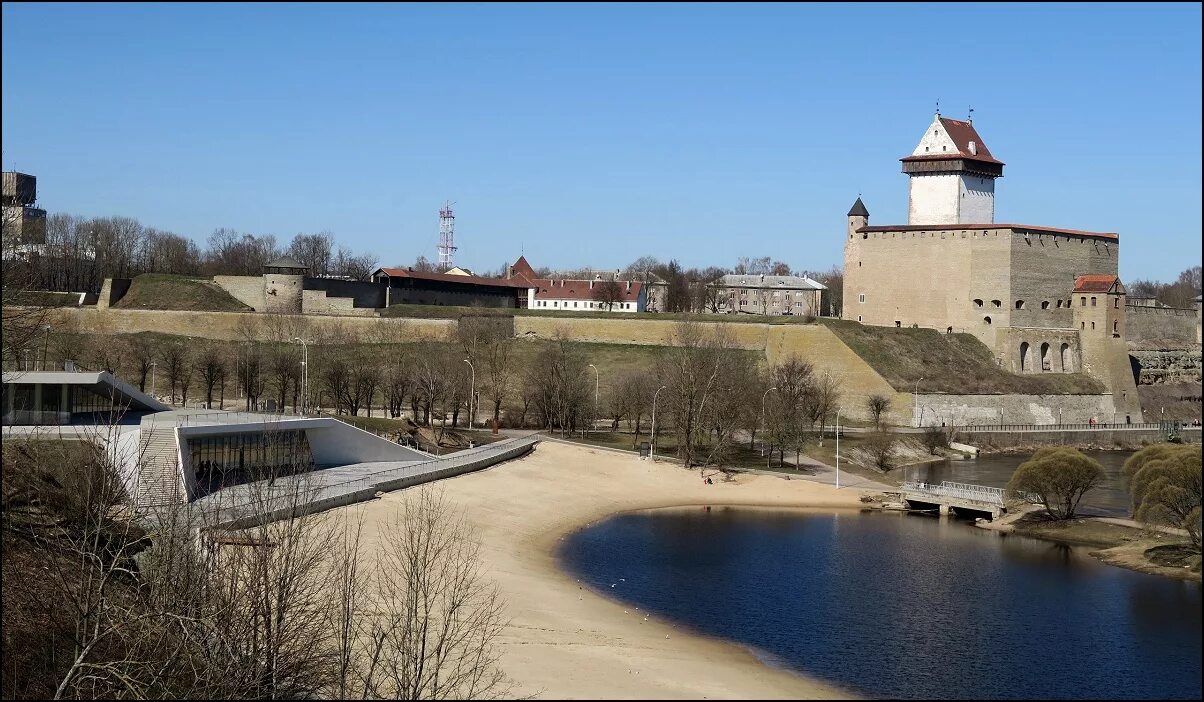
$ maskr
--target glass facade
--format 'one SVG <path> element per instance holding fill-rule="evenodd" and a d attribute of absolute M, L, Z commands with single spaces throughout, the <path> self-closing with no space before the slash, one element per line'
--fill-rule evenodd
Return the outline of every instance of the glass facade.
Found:
<path fill-rule="evenodd" d="M 107 424 L 116 422 L 127 411 L 127 407 L 107 394 L 103 394 L 88 386 L 74 385 L 29 383 L 4 383 L 3 388 L 3 425 L 51 425 L 81 423 Z"/>
<path fill-rule="evenodd" d="M 286 476 L 309 471 L 315 466 L 305 430 L 279 431 L 238 433 L 187 439 L 191 465 L 195 475 L 198 488 L 196 497 L 203 496 L 222 488 L 255 481 Z"/>

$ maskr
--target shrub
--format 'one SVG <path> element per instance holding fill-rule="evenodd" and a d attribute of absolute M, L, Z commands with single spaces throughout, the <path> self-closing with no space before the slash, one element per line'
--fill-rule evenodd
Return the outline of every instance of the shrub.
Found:
<path fill-rule="evenodd" d="M 1200 446 L 1159 444 L 1142 449 L 1127 460 L 1123 468 L 1123 473 L 1129 485 L 1134 517 L 1143 523 L 1178 527 L 1186 530 L 1193 546 L 1198 551 L 1201 546 L 1201 450 Z"/>
<path fill-rule="evenodd" d="M 864 443 L 864 448 L 869 454 L 877 468 L 885 473 L 890 471 L 893 467 L 892 458 L 897 442 L 895 437 L 889 433 L 876 433 L 867 437 Z"/>
<path fill-rule="evenodd" d="M 925 428 L 921 438 L 923 445 L 929 450 L 931 455 L 937 455 L 939 449 L 949 448 L 949 438 L 943 428 L 935 426 L 930 426 Z"/>
<path fill-rule="evenodd" d="M 1064 447 L 1053 447 L 1038 450 L 1030 459 L 1018 467 L 1007 486 L 1008 495 L 1015 499 L 1042 505 L 1049 516 L 1055 519 L 1065 520 L 1073 517 L 1083 495 L 1102 481 L 1105 475 L 1101 464 L 1075 449 Z"/>

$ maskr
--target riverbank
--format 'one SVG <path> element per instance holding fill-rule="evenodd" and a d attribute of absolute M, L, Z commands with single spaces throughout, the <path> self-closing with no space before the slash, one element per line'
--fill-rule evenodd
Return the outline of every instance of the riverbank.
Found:
<path fill-rule="evenodd" d="M 1154 531 L 1142 528 L 1129 520 L 1099 517 L 1081 517 L 1065 521 L 1044 519 L 1035 509 L 1019 513 L 1013 513 L 995 522 L 978 522 L 978 527 L 1018 534 L 1069 545 L 1099 547 L 1089 554 L 1105 563 L 1135 571 L 1201 583 L 1200 558 L 1198 554 L 1191 556 L 1181 547 L 1186 537 L 1172 530 Z"/>
<path fill-rule="evenodd" d="M 463 511 L 478 532 L 487 575 L 500 589 L 510 621 L 500 639 L 501 667 L 517 684 L 511 695 L 547 698 L 850 698 L 848 693 L 821 681 L 766 666 L 741 646 L 684 631 L 669 622 L 646 618 L 630 606 L 599 596 L 562 571 L 555 554 L 564 536 L 595 521 L 625 511 L 691 505 L 741 505 L 787 508 L 807 507 L 860 509 L 860 490 L 760 475 L 738 475 L 727 483 L 717 474 L 712 485 L 703 484 L 698 472 L 608 451 L 544 441 L 528 456 L 490 469 L 439 483 L 448 501 Z M 375 548 L 377 529 L 393 516 L 413 491 L 385 494 L 381 499 L 346 509 L 363 510 L 368 548 Z"/>

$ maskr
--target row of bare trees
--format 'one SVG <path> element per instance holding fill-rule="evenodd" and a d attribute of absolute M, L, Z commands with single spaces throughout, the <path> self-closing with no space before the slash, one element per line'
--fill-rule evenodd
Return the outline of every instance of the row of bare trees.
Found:
<path fill-rule="evenodd" d="M 363 514 L 349 511 L 308 514 L 301 510 L 314 487 L 302 478 L 270 492 L 253 486 L 243 503 L 252 526 L 237 529 L 213 523 L 216 512 L 177 507 L 152 510 L 154 519 L 135 519 L 127 487 L 106 452 L 94 443 L 37 440 L 4 442 L 5 478 L 0 512 L 4 550 L 4 698 L 91 698 L 275 699 L 280 698 L 469 699 L 505 697 L 511 685 L 498 665 L 497 638 L 504 625 L 503 604 L 496 588 L 485 576 L 478 542 L 471 527 L 440 493 L 423 488 L 380 526 L 373 541 L 366 541 Z"/>
<path fill-rule="evenodd" d="M 124 278 L 144 273 L 161 273 L 187 275 L 259 275 L 266 263 L 285 254 L 308 266 L 312 275 L 345 276 L 364 281 L 376 267 L 376 256 L 370 253 L 356 254 L 338 243 L 330 232 L 297 234 L 286 246 L 279 243 L 274 235 L 256 235 L 225 228 L 216 229 L 208 238 L 204 249 L 188 238 L 172 232 L 149 227 L 130 217 L 83 217 L 67 214 L 52 214 L 46 220 L 46 248 L 22 258 L 23 264 L 6 258 L 6 264 L 24 268 L 33 290 L 97 292 L 105 277 Z"/>

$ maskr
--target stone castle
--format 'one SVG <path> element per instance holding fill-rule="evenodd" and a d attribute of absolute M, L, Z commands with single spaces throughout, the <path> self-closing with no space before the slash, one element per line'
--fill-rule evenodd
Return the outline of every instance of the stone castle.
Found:
<path fill-rule="evenodd" d="M 1086 373 L 1102 381 L 1112 395 L 1115 417 L 1100 417 L 1100 421 L 1141 422 L 1142 415 L 1125 340 L 1125 290 L 1118 277 L 1119 239 L 1118 234 L 995 222 L 995 180 L 1003 175 L 1004 163 L 993 156 L 971 122 L 950 119 L 937 114 L 912 154 L 900 159 L 909 180 L 908 223 L 870 227 L 868 209 L 859 197 L 847 214 L 843 318 L 877 326 L 920 327 L 973 334 L 993 350 L 1002 369 L 1018 373 Z"/>

